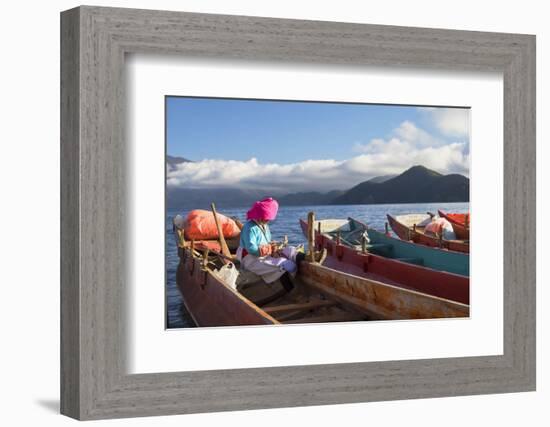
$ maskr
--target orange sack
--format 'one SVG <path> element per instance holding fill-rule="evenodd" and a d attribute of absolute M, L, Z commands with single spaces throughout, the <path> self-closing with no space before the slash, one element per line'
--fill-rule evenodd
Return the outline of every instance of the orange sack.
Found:
<path fill-rule="evenodd" d="M 186 239 L 205 240 L 218 239 L 218 233 L 213 213 L 210 211 L 200 209 L 191 211 L 188 215 L 184 225 L 184 234 Z M 238 236 L 240 231 L 235 221 L 217 212 L 217 217 L 222 229 L 224 237 L 228 239 Z"/>

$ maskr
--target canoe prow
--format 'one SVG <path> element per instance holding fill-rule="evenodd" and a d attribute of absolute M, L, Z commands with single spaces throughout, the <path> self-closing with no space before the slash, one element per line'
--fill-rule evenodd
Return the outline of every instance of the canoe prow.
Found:
<path fill-rule="evenodd" d="M 451 225 L 458 239 L 469 240 L 470 233 L 469 226 L 469 214 L 452 214 L 446 213 L 439 209 L 438 212 L 439 216 L 446 219 Z"/>

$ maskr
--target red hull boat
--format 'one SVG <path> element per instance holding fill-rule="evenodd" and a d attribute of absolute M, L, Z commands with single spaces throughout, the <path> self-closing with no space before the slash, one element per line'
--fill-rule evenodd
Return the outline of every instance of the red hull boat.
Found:
<path fill-rule="evenodd" d="M 333 236 L 323 232 L 319 233 L 319 222 L 316 222 L 315 240 L 316 250 L 327 249 L 327 255 L 324 265 L 335 270 L 375 280 L 395 286 L 413 290 L 469 305 L 469 277 L 444 271 L 440 271 L 403 261 L 386 257 L 372 253 L 359 251 L 355 248 L 338 243 Z M 301 227 L 306 235 L 308 226 L 305 221 L 300 220 Z"/>
<path fill-rule="evenodd" d="M 439 216 L 444 218 L 448 220 L 451 224 L 456 235 L 458 239 L 469 240 L 469 230 L 470 214 L 458 213 L 446 213 L 438 209 Z"/>

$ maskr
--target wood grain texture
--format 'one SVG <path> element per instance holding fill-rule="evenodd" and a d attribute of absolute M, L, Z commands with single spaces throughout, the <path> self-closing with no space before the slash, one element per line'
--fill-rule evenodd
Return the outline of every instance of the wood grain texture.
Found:
<path fill-rule="evenodd" d="M 61 330 L 61 412 L 77 419 L 92 419 L 297 406 L 535 390 L 535 37 L 528 35 L 491 33 L 171 12 L 89 7 L 82 7 L 62 13 L 61 119 L 62 201 Z M 315 63 L 349 67 L 380 65 L 458 70 L 501 71 L 504 76 L 504 229 L 504 355 L 497 356 L 209 371 L 128 375 L 125 368 L 126 353 L 125 294 L 129 274 L 126 262 L 126 174 L 129 167 L 126 163 L 124 55 L 128 53 L 170 53 L 191 57 L 232 58 L 248 60 L 285 61 L 295 64 Z"/>
<path fill-rule="evenodd" d="M 80 414 L 79 351 L 79 321 L 80 317 L 79 306 L 80 295 L 79 282 L 79 183 L 79 85 L 78 75 L 80 66 L 79 61 L 79 14 L 77 9 L 66 12 L 61 22 L 61 96 L 62 100 L 60 114 L 62 126 L 61 131 L 60 163 L 63 168 L 61 176 L 61 261 L 61 335 L 60 339 L 61 351 L 61 412 L 74 417 Z"/>

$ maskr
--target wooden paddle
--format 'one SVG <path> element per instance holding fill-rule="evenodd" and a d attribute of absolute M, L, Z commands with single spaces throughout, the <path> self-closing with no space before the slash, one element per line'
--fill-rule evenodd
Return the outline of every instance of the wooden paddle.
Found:
<path fill-rule="evenodd" d="M 229 258 L 232 258 L 228 247 L 224 237 L 222 228 L 217 216 L 216 208 L 214 203 L 212 203 L 211 206 L 215 222 L 217 229 L 218 232 L 221 249 L 223 255 Z"/>
<path fill-rule="evenodd" d="M 308 227 L 307 231 L 308 247 L 308 260 L 311 262 L 315 262 L 315 247 L 314 249 L 315 241 L 315 230 L 314 226 L 315 220 L 315 216 L 314 212 L 308 212 Z"/>

